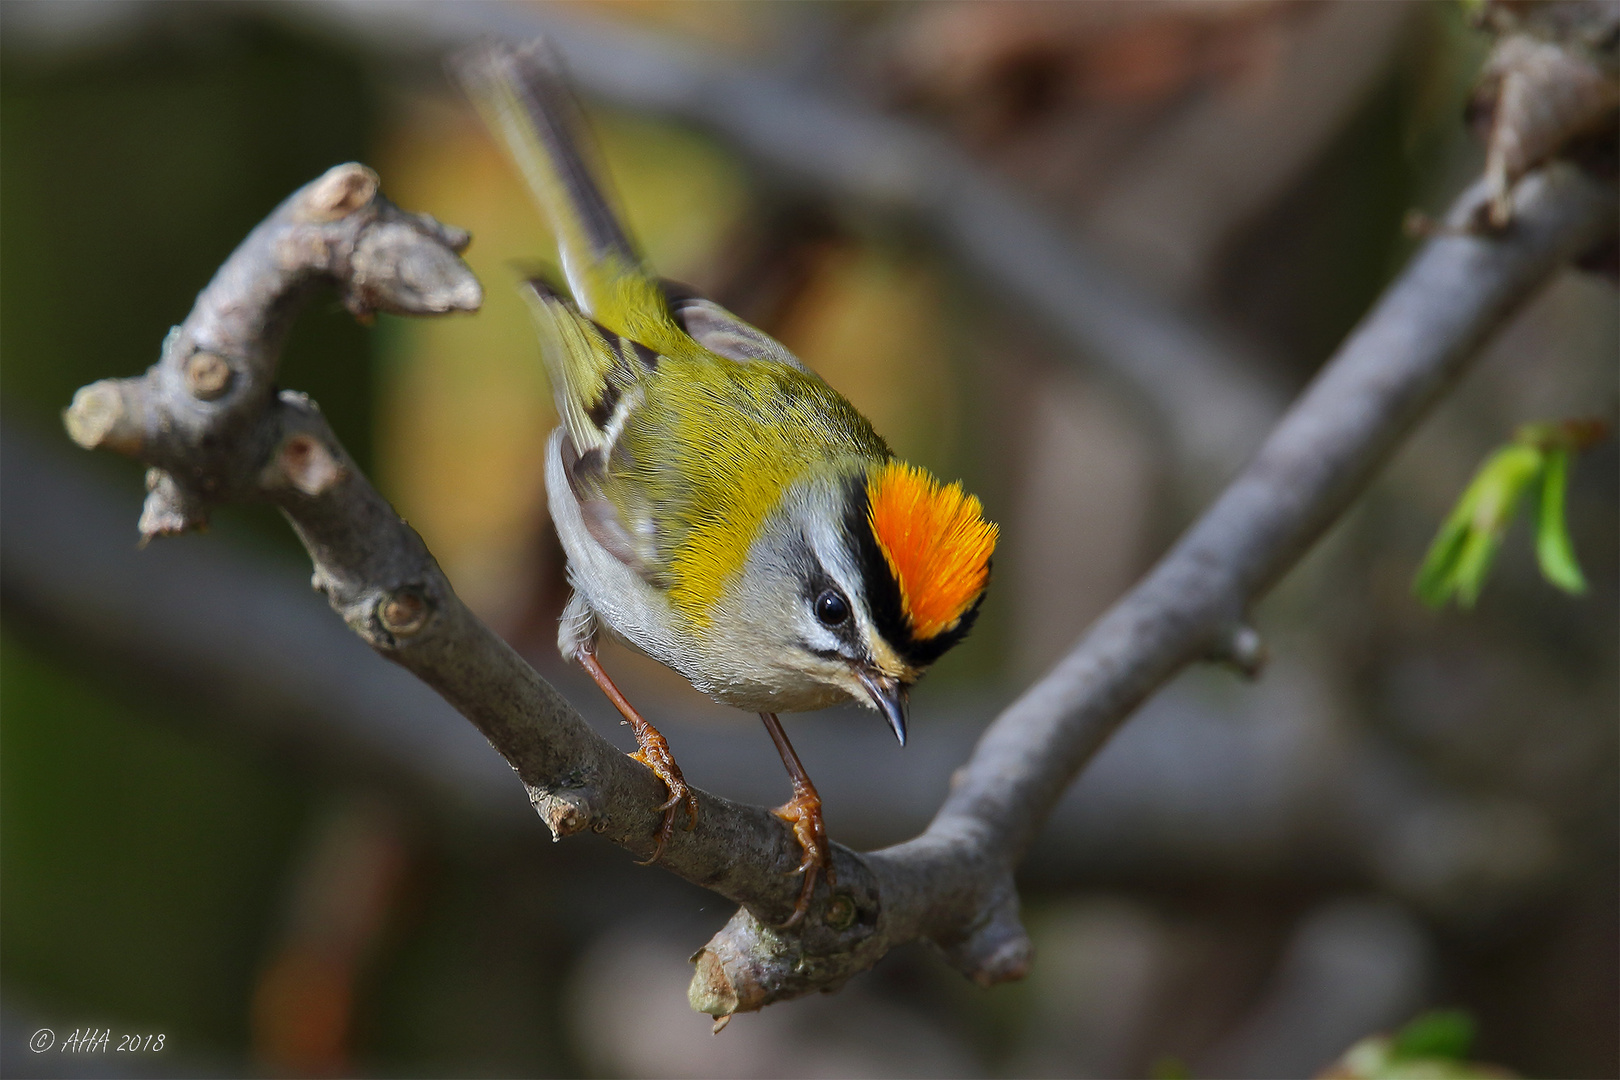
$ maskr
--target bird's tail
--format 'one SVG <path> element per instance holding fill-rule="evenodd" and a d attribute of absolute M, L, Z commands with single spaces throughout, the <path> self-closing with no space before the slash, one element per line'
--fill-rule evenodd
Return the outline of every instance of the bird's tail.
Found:
<path fill-rule="evenodd" d="M 659 281 L 648 271 L 595 178 L 582 112 L 563 74 L 558 56 L 543 38 L 518 46 L 496 41 L 482 42 L 453 57 L 450 68 L 490 129 L 512 159 L 556 237 L 563 271 L 573 298 L 585 314 L 608 329 L 659 350 L 676 328 Z"/>

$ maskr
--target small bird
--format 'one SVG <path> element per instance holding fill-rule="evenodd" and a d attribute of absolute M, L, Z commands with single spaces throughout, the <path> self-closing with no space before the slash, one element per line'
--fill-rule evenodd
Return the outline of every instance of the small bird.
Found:
<path fill-rule="evenodd" d="M 451 62 L 459 80 L 513 160 L 552 228 L 568 294 L 537 278 L 524 283 L 562 423 L 547 443 L 546 477 L 550 511 L 567 559 L 572 595 L 560 619 L 559 650 L 589 674 L 633 728 L 642 760 L 670 792 L 651 862 L 662 854 L 683 804 L 694 826 L 699 807 L 663 737 L 621 694 L 597 661 L 597 636 L 604 630 L 672 668 L 717 702 L 760 713 L 789 773 L 794 797 L 774 812 L 791 825 L 803 852 L 801 893 L 788 926 L 804 918 L 819 872 L 834 880 L 819 798 L 776 716 L 855 700 L 878 710 L 905 745 L 908 690 L 930 665 L 968 633 L 986 593 L 998 531 L 974 496 L 896 458 L 866 418 L 777 341 L 718 306 L 652 275 L 594 180 L 585 152 L 583 118 L 549 46 L 538 40 L 519 47 L 480 44 Z"/>

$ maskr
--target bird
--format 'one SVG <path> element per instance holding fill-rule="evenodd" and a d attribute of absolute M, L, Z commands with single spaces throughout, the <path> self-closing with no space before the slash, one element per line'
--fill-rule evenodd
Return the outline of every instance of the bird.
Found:
<path fill-rule="evenodd" d="M 661 858 L 682 808 L 692 829 L 701 810 L 664 737 L 625 697 L 601 666 L 597 646 L 604 632 L 670 667 L 718 703 L 759 713 L 789 775 L 793 797 L 774 812 L 790 826 L 802 853 L 800 893 L 786 928 L 803 920 L 819 875 L 836 884 L 819 796 L 777 716 L 854 701 L 880 712 L 903 747 L 907 739 L 908 691 L 928 668 L 969 633 L 986 595 L 998 530 L 974 495 L 898 458 L 861 412 L 777 341 L 712 301 L 657 277 L 632 242 L 599 184 L 582 110 L 549 41 L 538 39 L 519 45 L 485 41 L 452 58 L 451 70 L 511 159 L 555 236 L 562 282 L 531 274 L 522 281 L 561 422 L 547 442 L 545 470 L 549 511 L 565 553 L 571 594 L 559 619 L 558 650 L 587 673 L 631 726 L 639 748 L 632 754 L 661 780 L 669 793 L 650 863 Z"/>

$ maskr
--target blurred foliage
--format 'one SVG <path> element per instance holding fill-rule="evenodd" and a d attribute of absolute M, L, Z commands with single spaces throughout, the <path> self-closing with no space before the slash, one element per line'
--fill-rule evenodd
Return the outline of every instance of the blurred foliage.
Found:
<path fill-rule="evenodd" d="M 1171 1056 L 1156 1059 L 1149 1073 L 1151 1080 L 1192 1080 L 1192 1073 L 1185 1063 L 1181 1059 Z"/>
<path fill-rule="evenodd" d="M 0 742 L 6 773 L 0 795 L 0 960 L 9 990 L 21 990 L 25 1005 L 96 1024 L 146 1025 L 170 1035 L 169 1045 L 193 1061 L 232 1053 L 247 1040 L 245 1003 L 267 930 L 275 924 L 282 864 L 294 843 L 309 793 L 307 783 L 183 734 L 154 703 L 132 704 L 125 693 L 112 696 L 76 671 L 8 633 L 0 637 L 0 670 L 5 678 Z"/>
<path fill-rule="evenodd" d="M 1498 1066 L 1466 1060 L 1475 1036 L 1475 1022 L 1468 1013 L 1458 1010 L 1437 1010 L 1417 1016 L 1393 1036 L 1372 1036 L 1351 1047 L 1339 1062 L 1322 1074 L 1322 1080 L 1507 1080 L 1515 1074 Z"/>
<path fill-rule="evenodd" d="M 1476 1031 L 1475 1022 L 1469 1014 L 1460 1010 L 1436 1010 L 1422 1015 L 1411 1021 L 1396 1034 L 1390 1050 L 1391 1059 L 1439 1058 L 1456 1061 L 1465 1059 L 1474 1042 Z"/>

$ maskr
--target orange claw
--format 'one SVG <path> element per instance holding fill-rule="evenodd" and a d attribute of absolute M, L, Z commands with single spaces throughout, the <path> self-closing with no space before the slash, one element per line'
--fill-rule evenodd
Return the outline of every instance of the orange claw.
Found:
<path fill-rule="evenodd" d="M 577 656 L 579 663 L 630 724 L 637 740 L 639 749 L 628 756 L 644 764 L 666 785 L 670 798 L 659 807 L 665 813 L 653 854 L 640 865 L 652 864 L 661 857 L 672 834 L 676 816 L 683 802 L 689 815 L 688 832 L 695 827 L 698 811 L 698 802 L 695 795 L 686 783 L 665 739 L 628 701 L 601 667 L 593 652 L 581 650 Z"/>
<path fill-rule="evenodd" d="M 796 755 L 775 714 L 760 713 L 788 771 L 795 792 L 791 800 L 772 812 L 791 826 L 803 853 L 803 859 L 796 871 L 804 874 L 801 891 L 793 913 L 780 928 L 786 929 L 801 922 L 809 907 L 819 871 L 825 873 L 829 886 L 836 884 L 831 848 L 825 832 L 821 801 L 815 788 Z"/>
<path fill-rule="evenodd" d="M 695 828 L 698 811 L 698 800 L 687 784 L 662 735 L 644 721 L 642 727 L 636 732 L 640 749 L 628 756 L 643 763 L 665 784 L 671 797 L 659 807 L 664 811 L 664 819 L 658 833 L 654 854 L 641 865 L 653 864 L 660 858 L 673 831 L 675 821 L 683 803 L 688 813 L 688 832 Z"/>
<path fill-rule="evenodd" d="M 804 875 L 802 887 L 793 915 L 782 924 L 782 928 L 791 927 L 802 921 L 808 909 L 819 872 L 824 872 L 829 885 L 836 885 L 836 879 L 831 856 L 831 848 L 825 832 L 821 801 L 813 786 L 798 790 L 790 801 L 772 812 L 791 826 L 803 852 L 803 860 L 796 870 Z"/>

